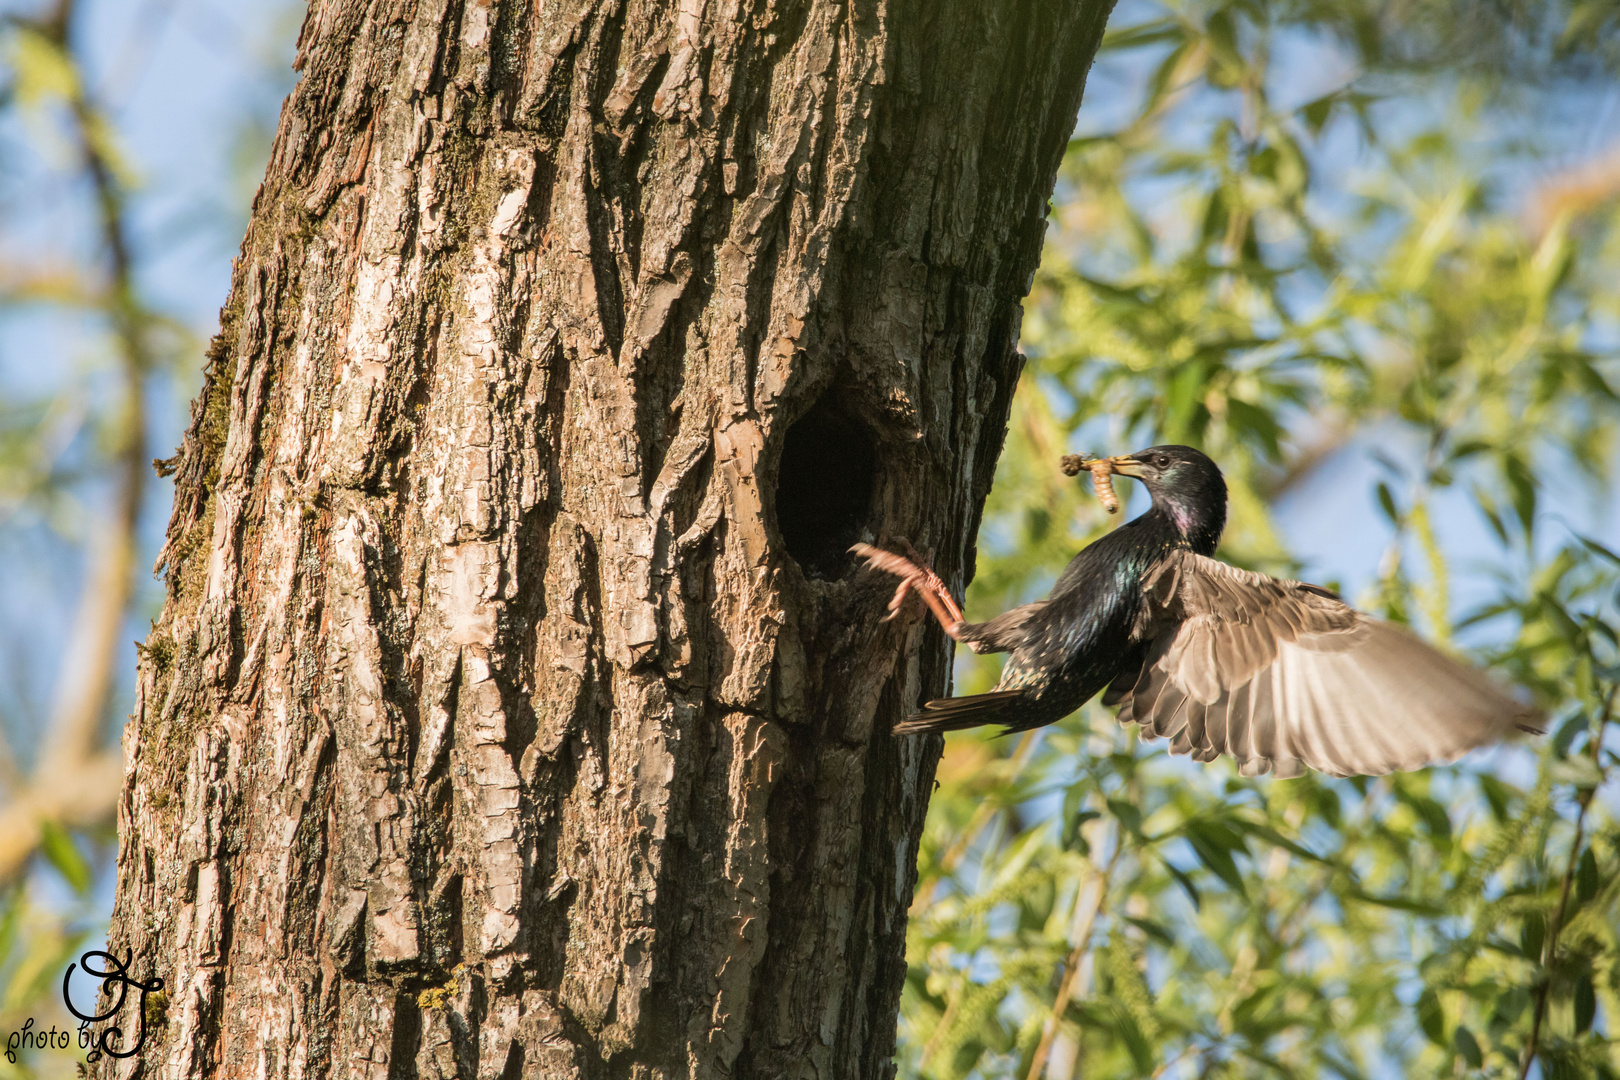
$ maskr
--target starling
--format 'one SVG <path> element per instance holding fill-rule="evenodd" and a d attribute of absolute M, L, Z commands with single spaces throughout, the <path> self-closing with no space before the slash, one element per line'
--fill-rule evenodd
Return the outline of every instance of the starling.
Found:
<path fill-rule="evenodd" d="M 1100 693 L 1122 722 L 1139 724 L 1147 736 L 1169 738 L 1171 751 L 1205 762 L 1230 754 L 1243 775 L 1298 776 L 1306 766 L 1335 776 L 1374 775 L 1445 761 L 1521 730 L 1540 734 L 1539 713 L 1505 693 L 1482 673 L 1443 654 L 1400 627 L 1357 612 L 1326 588 L 1239 569 L 1212 558 L 1226 522 L 1227 489 L 1220 470 L 1205 454 L 1186 446 L 1165 445 L 1108 460 L 1108 471 L 1140 480 L 1153 498 L 1150 510 L 1086 547 L 1070 562 L 1047 597 L 981 623 L 967 623 L 943 582 L 916 557 L 907 558 L 863 544 L 854 548 L 871 566 L 902 577 L 890 609 L 897 612 L 909 591 L 918 591 L 952 638 L 980 653 L 1010 652 L 998 685 L 989 693 L 931 701 L 893 729 L 896 734 L 948 731 L 999 722 L 1009 733 L 1052 724 Z M 1090 464 L 1100 492 L 1105 486 L 1094 461 Z"/>

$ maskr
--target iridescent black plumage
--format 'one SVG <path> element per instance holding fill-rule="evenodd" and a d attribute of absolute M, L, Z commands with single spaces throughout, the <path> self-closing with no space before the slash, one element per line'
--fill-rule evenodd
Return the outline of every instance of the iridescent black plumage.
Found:
<path fill-rule="evenodd" d="M 1205 761 L 1227 753 L 1245 774 L 1296 775 L 1307 766 L 1337 775 L 1376 774 L 1447 759 L 1520 730 L 1537 731 L 1538 714 L 1495 687 L 1484 675 L 1423 643 L 1403 629 L 1357 613 L 1328 590 L 1237 569 L 1213 559 L 1226 517 L 1226 485 L 1213 461 L 1188 446 L 1160 446 L 1108 461 L 1111 471 L 1142 480 L 1153 499 L 1151 510 L 1088 546 L 1069 563 L 1047 599 L 1018 607 L 984 623 L 966 623 L 941 580 L 912 561 L 868 546 L 856 545 L 869 564 L 903 578 L 890 608 L 897 611 L 910 589 L 922 595 L 951 636 L 979 652 L 1010 652 L 997 687 L 987 694 L 933 701 L 893 729 L 898 734 L 944 731 L 997 722 L 1016 732 L 1056 722 L 1107 687 L 1103 704 L 1120 706 L 1119 719 L 1171 740 L 1171 750 Z"/>
<path fill-rule="evenodd" d="M 1135 675 L 1143 661 L 1148 624 L 1143 584 L 1177 548 L 1212 555 L 1225 525 L 1227 490 L 1219 469 L 1202 453 L 1183 446 L 1160 446 L 1132 455 L 1155 472 L 1152 509 L 1081 550 L 1066 567 L 1046 600 L 1023 606 L 983 624 L 963 623 L 955 636 L 977 652 L 1011 652 L 996 688 L 987 694 L 936 701 L 895 728 L 896 733 L 956 729 L 997 722 L 1016 732 L 1053 723 L 1078 708 L 1124 673 Z"/>

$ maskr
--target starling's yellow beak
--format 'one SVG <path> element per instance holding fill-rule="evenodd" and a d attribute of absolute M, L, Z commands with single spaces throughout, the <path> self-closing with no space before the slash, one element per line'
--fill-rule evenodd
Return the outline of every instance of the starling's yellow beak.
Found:
<path fill-rule="evenodd" d="M 1113 473 L 1137 479 L 1145 479 L 1144 465 L 1131 456 L 1116 456 L 1108 459 Z"/>

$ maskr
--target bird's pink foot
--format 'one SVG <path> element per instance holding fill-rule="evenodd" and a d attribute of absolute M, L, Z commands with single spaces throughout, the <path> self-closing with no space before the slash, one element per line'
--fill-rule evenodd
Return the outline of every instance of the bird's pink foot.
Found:
<path fill-rule="evenodd" d="M 950 637 L 957 638 L 964 620 L 962 612 L 943 581 L 927 564 L 929 560 L 917 553 L 907 540 L 901 538 L 898 542 L 904 546 L 909 558 L 862 543 L 855 544 L 850 550 L 866 560 L 868 566 L 902 578 L 888 606 L 889 614 L 884 621 L 892 620 L 902 611 L 906 597 L 914 590 L 934 614 Z"/>

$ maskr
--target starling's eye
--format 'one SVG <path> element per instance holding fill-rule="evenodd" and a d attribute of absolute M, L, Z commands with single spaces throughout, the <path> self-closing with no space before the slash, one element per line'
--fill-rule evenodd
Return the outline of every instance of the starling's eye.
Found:
<path fill-rule="evenodd" d="M 1155 455 L 1154 466 L 1161 470 L 1168 468 L 1171 464 L 1171 460 L 1168 455 L 1163 454 Z"/>

